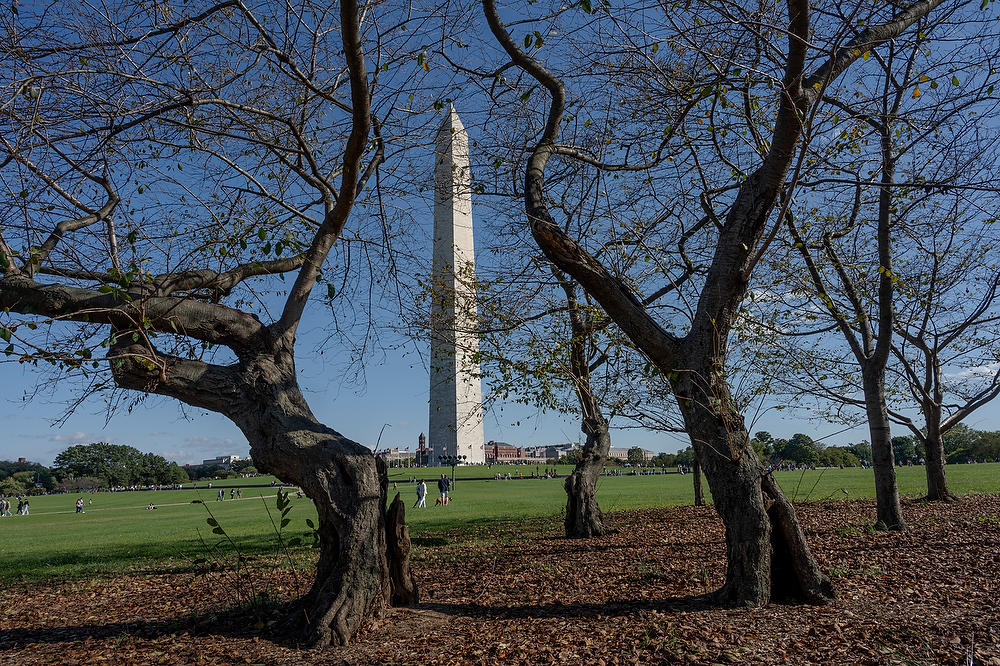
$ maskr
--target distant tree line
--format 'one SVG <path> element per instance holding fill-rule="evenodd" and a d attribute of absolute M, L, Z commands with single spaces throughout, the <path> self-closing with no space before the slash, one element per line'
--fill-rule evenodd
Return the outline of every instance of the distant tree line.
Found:
<path fill-rule="evenodd" d="M 56 486 L 56 478 L 52 471 L 39 463 L 24 462 L 0 461 L 0 496 L 14 496 L 53 490 Z"/>
<path fill-rule="evenodd" d="M 244 460 L 234 461 L 229 468 L 224 467 L 220 465 L 204 465 L 186 468 L 190 480 L 195 481 L 203 479 L 236 478 L 258 474 L 251 459 Z"/>
<path fill-rule="evenodd" d="M 985 462 L 1000 461 L 1000 431 L 981 431 L 959 424 L 943 435 L 942 439 L 947 462 L 951 464 L 973 462 Z M 922 455 L 918 442 L 916 445 L 918 455 Z"/>
<path fill-rule="evenodd" d="M 759 431 L 752 437 L 751 442 L 760 458 L 773 465 L 790 464 L 799 464 L 837 467 L 842 465 L 846 467 L 868 465 L 872 462 L 872 448 L 867 441 L 845 446 L 826 446 L 821 442 L 813 440 L 808 434 L 796 433 L 790 439 L 776 438 L 766 431 Z"/>
<path fill-rule="evenodd" d="M 198 466 L 185 469 L 157 454 L 144 453 L 132 446 L 98 442 L 71 446 L 57 455 L 52 468 L 33 462 L 0 461 L 0 496 L 17 496 L 50 492 L 59 489 L 66 491 L 91 490 L 104 488 L 178 484 L 193 480 L 224 478 L 236 478 L 258 473 L 251 460 L 234 461 L 230 469 L 217 465 Z"/>
<path fill-rule="evenodd" d="M 872 450 L 868 441 L 847 445 L 827 446 L 803 433 L 796 433 L 790 438 L 775 438 L 767 431 L 760 431 L 754 434 L 751 442 L 760 458 L 772 465 L 792 464 L 814 465 L 820 467 L 847 467 L 870 466 L 872 462 Z M 1000 461 L 1000 431 L 979 431 L 960 423 L 942 437 L 947 464 Z M 891 439 L 896 464 L 919 463 L 927 458 L 920 438 L 912 436 L 896 436 Z M 647 463 L 655 467 L 693 467 L 695 459 L 693 448 L 689 447 L 677 453 L 659 453 Z M 574 450 L 561 457 L 558 463 L 575 464 L 579 458 L 579 450 Z M 630 464 L 642 464 L 641 460 L 630 451 L 629 460 Z M 623 461 L 609 457 L 607 464 L 616 465 Z M 642 449 L 633 447 L 640 454 Z"/>
<path fill-rule="evenodd" d="M 153 453 L 144 453 L 131 446 L 98 442 L 71 446 L 56 456 L 53 471 L 60 486 L 67 490 L 88 489 L 96 487 L 124 487 L 154 485 L 169 485 L 189 481 L 188 473 L 175 463 Z"/>
<path fill-rule="evenodd" d="M 821 466 L 855 466 L 872 464 L 872 449 L 867 441 L 844 446 L 826 446 L 805 434 L 797 433 L 789 439 L 774 438 L 765 430 L 754 435 L 751 441 L 759 457 L 773 464 L 803 464 Z M 1000 432 L 980 431 L 960 423 L 942 437 L 947 463 L 989 462 L 1000 460 Z M 890 439 L 896 464 L 920 463 L 926 460 L 926 452 L 922 440 L 913 436 L 897 436 Z"/>

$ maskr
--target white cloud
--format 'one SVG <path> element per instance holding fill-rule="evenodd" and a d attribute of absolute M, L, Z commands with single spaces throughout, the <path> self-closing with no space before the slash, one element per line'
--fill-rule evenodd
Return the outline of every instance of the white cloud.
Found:
<path fill-rule="evenodd" d="M 47 441 L 56 442 L 65 442 L 73 444 L 84 444 L 96 441 L 100 441 L 100 437 L 90 433 L 81 432 L 67 433 L 57 433 L 49 436 Z"/>
<path fill-rule="evenodd" d="M 977 379 L 995 376 L 1000 370 L 1000 361 L 988 364 L 964 369 L 956 373 L 947 373 L 946 376 L 950 379 Z"/>
<path fill-rule="evenodd" d="M 196 449 L 213 449 L 229 447 L 233 447 L 236 443 L 234 439 L 226 437 L 202 436 L 184 437 L 185 443 Z"/>

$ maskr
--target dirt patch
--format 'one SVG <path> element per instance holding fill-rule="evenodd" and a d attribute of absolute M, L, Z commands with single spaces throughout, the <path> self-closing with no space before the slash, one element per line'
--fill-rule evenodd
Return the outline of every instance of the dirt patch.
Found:
<path fill-rule="evenodd" d="M 712 606 L 707 595 L 722 583 L 724 572 L 722 526 L 712 508 L 674 507 L 612 514 L 617 533 L 587 542 L 559 538 L 561 523 L 557 518 L 447 532 L 414 547 L 413 561 L 423 600 L 419 608 L 392 610 L 347 647 L 316 652 L 302 651 L 270 631 L 266 620 L 244 610 L 229 610 L 224 577 L 154 573 L 104 580 L 9 588 L 0 593 L 0 664 L 115 664 L 242 663 L 287 664 L 663 663 L 964 664 L 973 656 L 976 664 L 1000 665 L 1000 496 L 973 496 L 953 505 L 908 504 L 904 511 L 911 530 L 899 534 L 872 531 L 873 503 L 865 501 L 806 503 L 798 507 L 815 554 L 835 579 L 838 599 L 825 607 L 774 605 L 763 609 L 729 609 Z M 287 572 L 276 570 L 261 575 L 261 583 L 274 598 L 292 599 L 297 585 Z"/>

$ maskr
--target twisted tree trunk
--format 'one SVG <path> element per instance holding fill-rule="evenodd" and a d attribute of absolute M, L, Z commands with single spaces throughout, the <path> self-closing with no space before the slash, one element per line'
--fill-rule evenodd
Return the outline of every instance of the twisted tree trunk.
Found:
<path fill-rule="evenodd" d="M 823 604 L 834 597 L 832 584 L 812 555 L 793 508 L 754 451 L 741 414 L 733 408 L 727 384 L 717 372 L 714 376 L 707 367 L 678 373 L 671 382 L 699 463 L 704 468 L 716 509 L 724 523 L 727 554 L 726 582 L 716 594 L 720 602 L 750 607 L 763 606 L 773 600 L 796 600 Z"/>
<path fill-rule="evenodd" d="M 564 522 L 566 537 L 571 538 L 586 538 L 603 535 L 609 531 L 596 498 L 596 484 L 610 450 L 610 436 L 607 422 L 602 418 L 585 419 L 584 428 L 587 438 L 580 458 L 575 469 L 566 480 L 564 485 L 567 495 L 566 513 Z"/>
<path fill-rule="evenodd" d="M 609 531 L 596 498 L 596 483 L 609 454 L 611 442 L 608 423 L 602 413 L 599 400 L 593 390 L 588 350 L 593 341 L 595 326 L 593 320 L 585 314 L 578 301 L 575 284 L 560 270 L 553 265 L 552 271 L 565 294 L 567 302 L 567 310 L 571 331 L 569 368 L 580 407 L 582 417 L 581 430 L 586 436 L 586 441 L 574 471 L 566 480 L 564 486 L 567 496 L 566 513 L 564 523 L 566 537 L 571 538 L 586 538 L 603 535 Z"/>
<path fill-rule="evenodd" d="M 861 54 L 903 33 L 944 0 L 919 0 L 885 23 L 868 25 L 808 75 L 805 70 L 813 37 L 808 1 L 788 0 L 788 47 L 770 143 L 759 167 L 742 179 L 721 224 L 690 327 L 682 337 L 668 331 L 648 307 L 654 299 L 643 298 L 582 244 L 557 223 L 551 212 L 545 173 L 548 160 L 556 154 L 585 154 L 560 143 L 559 136 L 567 106 L 566 84 L 536 57 L 522 50 L 502 21 L 494 0 L 481 0 L 489 30 L 515 65 L 545 88 L 550 100 L 545 126 L 524 165 L 524 209 L 531 233 L 548 260 L 574 278 L 671 384 L 726 529 L 728 570 L 721 597 L 741 604 L 760 605 L 783 593 L 820 603 L 832 597 L 832 586 L 811 555 L 790 503 L 773 482 L 765 480 L 764 469 L 751 446 L 744 422 L 731 399 L 726 381 L 726 346 L 753 272 L 774 235 L 765 235 L 780 193 L 790 195 L 786 177 L 793 162 L 811 108 L 821 96 L 823 88 L 843 74 Z M 772 547 L 778 564 L 791 563 L 791 567 L 772 567 Z M 713 207 L 709 199 L 702 199 L 706 209 Z M 879 252 L 883 267 L 891 265 Z M 719 220 L 710 209 L 707 218 Z M 677 287 L 675 282 L 663 294 Z"/>
<path fill-rule="evenodd" d="M 416 602 L 416 589 L 408 568 L 409 544 L 404 525 L 400 535 L 407 543 L 396 542 L 391 549 L 387 537 L 385 470 L 370 450 L 316 421 L 297 386 L 291 352 L 265 355 L 244 366 L 241 385 L 244 400 L 239 411 L 228 414 L 249 438 L 252 459 L 260 471 L 272 473 L 285 482 L 297 484 L 314 503 L 317 509 L 320 552 L 315 581 L 309 593 L 299 602 L 293 622 L 303 629 L 306 644 L 317 647 L 346 644 L 369 620 L 381 616 L 393 598 L 404 604 Z M 393 520 L 398 532 L 402 515 Z M 399 574 L 394 582 L 392 571 Z"/>

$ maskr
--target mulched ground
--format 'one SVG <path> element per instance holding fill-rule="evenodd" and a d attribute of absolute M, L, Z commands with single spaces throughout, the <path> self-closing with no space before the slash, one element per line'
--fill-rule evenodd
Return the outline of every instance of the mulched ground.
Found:
<path fill-rule="evenodd" d="M 559 538 L 559 520 L 537 520 L 415 539 L 413 558 L 424 602 L 417 609 L 393 610 L 348 647 L 315 652 L 298 650 L 244 610 L 218 610 L 241 599 L 231 590 L 249 585 L 232 573 L 148 572 L 110 579 L 7 589 L 0 592 L 0 664 L 122 664 L 328 664 L 521 664 L 762 664 L 970 664 L 1000 666 L 1000 496 L 973 496 L 953 505 L 908 504 L 903 509 L 910 528 L 905 534 L 872 532 L 873 502 L 849 501 L 801 504 L 798 509 L 816 555 L 834 577 L 839 599 L 826 607 L 780 606 L 751 610 L 715 608 L 702 596 L 720 585 L 724 574 L 722 527 L 712 508 L 676 507 L 612 514 L 617 534 L 585 542 Z M 254 584 L 276 598 L 293 596 L 296 583 L 288 572 L 278 569 L 258 576 Z"/>

